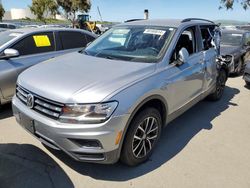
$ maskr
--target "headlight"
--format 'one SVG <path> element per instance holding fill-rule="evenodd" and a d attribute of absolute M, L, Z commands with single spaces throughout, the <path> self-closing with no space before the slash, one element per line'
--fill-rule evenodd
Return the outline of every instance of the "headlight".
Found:
<path fill-rule="evenodd" d="M 60 117 L 60 121 L 64 123 L 77 123 L 75 124 L 84 123 L 100 123 L 106 121 L 112 114 L 115 110 L 118 105 L 118 102 L 114 101 L 112 102 L 96 104 L 92 104 L 78 105 L 79 104 L 71 105 L 67 105 L 63 108 L 63 112 L 61 116 Z"/>

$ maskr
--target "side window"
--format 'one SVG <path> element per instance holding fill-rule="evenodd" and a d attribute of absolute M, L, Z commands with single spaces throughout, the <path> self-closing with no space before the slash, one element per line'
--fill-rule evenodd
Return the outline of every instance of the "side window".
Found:
<path fill-rule="evenodd" d="M 93 41 L 94 39 L 95 41 L 95 38 L 87 34 L 84 36 L 86 36 L 87 44 Z"/>
<path fill-rule="evenodd" d="M 87 41 L 84 33 L 71 31 L 70 32 L 66 31 L 61 31 L 63 32 L 59 32 L 59 34 L 61 41 L 63 49 L 69 49 L 85 47 L 86 46 L 88 42 Z"/>
<path fill-rule="evenodd" d="M 3 28 L 7 28 L 7 24 L 1 24 L 0 27 Z"/>
<path fill-rule="evenodd" d="M 196 47 L 196 35 L 195 31 L 196 29 L 195 27 L 191 27 L 187 29 L 181 34 L 181 35 L 176 45 L 174 52 L 172 56 L 171 61 L 173 61 L 177 60 L 178 55 L 179 51 L 183 48 L 186 48 L 190 55 L 191 55 L 197 52 Z"/>
<path fill-rule="evenodd" d="M 12 29 L 16 29 L 16 26 L 12 25 L 9 25 L 8 28 Z"/>
<path fill-rule="evenodd" d="M 209 49 L 215 47 L 212 45 L 213 35 L 213 28 L 205 26 L 204 26 L 202 27 L 201 28 L 202 42 L 203 46 L 203 50 L 205 50 L 205 51 Z"/>
<path fill-rule="evenodd" d="M 31 35 L 27 37 L 26 37 L 11 47 L 11 48 L 15 49 L 19 51 L 20 55 L 28 55 L 41 53 L 50 52 L 55 50 L 54 37 L 52 32 L 47 32 L 43 33 L 40 33 Z"/>

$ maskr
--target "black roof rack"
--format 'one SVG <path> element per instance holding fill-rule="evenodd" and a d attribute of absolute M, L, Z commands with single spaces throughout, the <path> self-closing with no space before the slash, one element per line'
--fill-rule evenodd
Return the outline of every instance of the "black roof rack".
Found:
<path fill-rule="evenodd" d="M 137 21 L 146 20 L 144 19 L 129 19 L 131 20 L 126 20 L 125 23 Z"/>
<path fill-rule="evenodd" d="M 213 21 L 205 19 L 197 18 L 188 18 L 181 21 L 181 23 L 183 23 L 188 22 L 193 20 L 196 21 L 204 21 L 209 22 L 215 24 Z"/>

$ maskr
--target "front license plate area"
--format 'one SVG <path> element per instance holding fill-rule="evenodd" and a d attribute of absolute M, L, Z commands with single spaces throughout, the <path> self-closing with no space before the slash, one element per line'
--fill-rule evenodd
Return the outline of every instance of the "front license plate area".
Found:
<path fill-rule="evenodd" d="M 34 120 L 33 120 L 25 115 L 24 115 L 20 113 L 19 114 L 19 121 L 22 127 L 23 127 L 31 133 L 33 134 L 35 133 Z"/>

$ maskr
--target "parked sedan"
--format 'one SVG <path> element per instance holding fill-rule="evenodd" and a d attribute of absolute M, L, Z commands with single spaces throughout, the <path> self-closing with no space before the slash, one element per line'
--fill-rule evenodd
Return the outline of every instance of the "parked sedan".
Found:
<path fill-rule="evenodd" d="M 15 92 L 16 82 L 18 75 L 23 71 L 29 67 L 41 62 L 63 54 L 71 52 L 84 47 L 90 42 L 96 38 L 96 35 L 86 31 L 73 29 L 57 29 L 53 28 L 47 29 L 36 29 L 19 29 L 6 31 L 0 33 L 0 105 L 6 103 L 10 101 Z"/>
<path fill-rule="evenodd" d="M 245 81 L 247 86 L 250 86 L 250 63 L 249 61 L 246 65 L 246 66 L 243 78 Z"/>
<path fill-rule="evenodd" d="M 250 53 L 250 33 L 249 31 L 239 30 L 223 30 L 222 32 L 221 45 L 221 55 L 231 55 L 233 56 L 232 67 L 233 67 L 230 73 L 237 74 L 235 75 L 239 75 L 243 72 L 245 64 L 245 56 L 249 51 Z"/>

